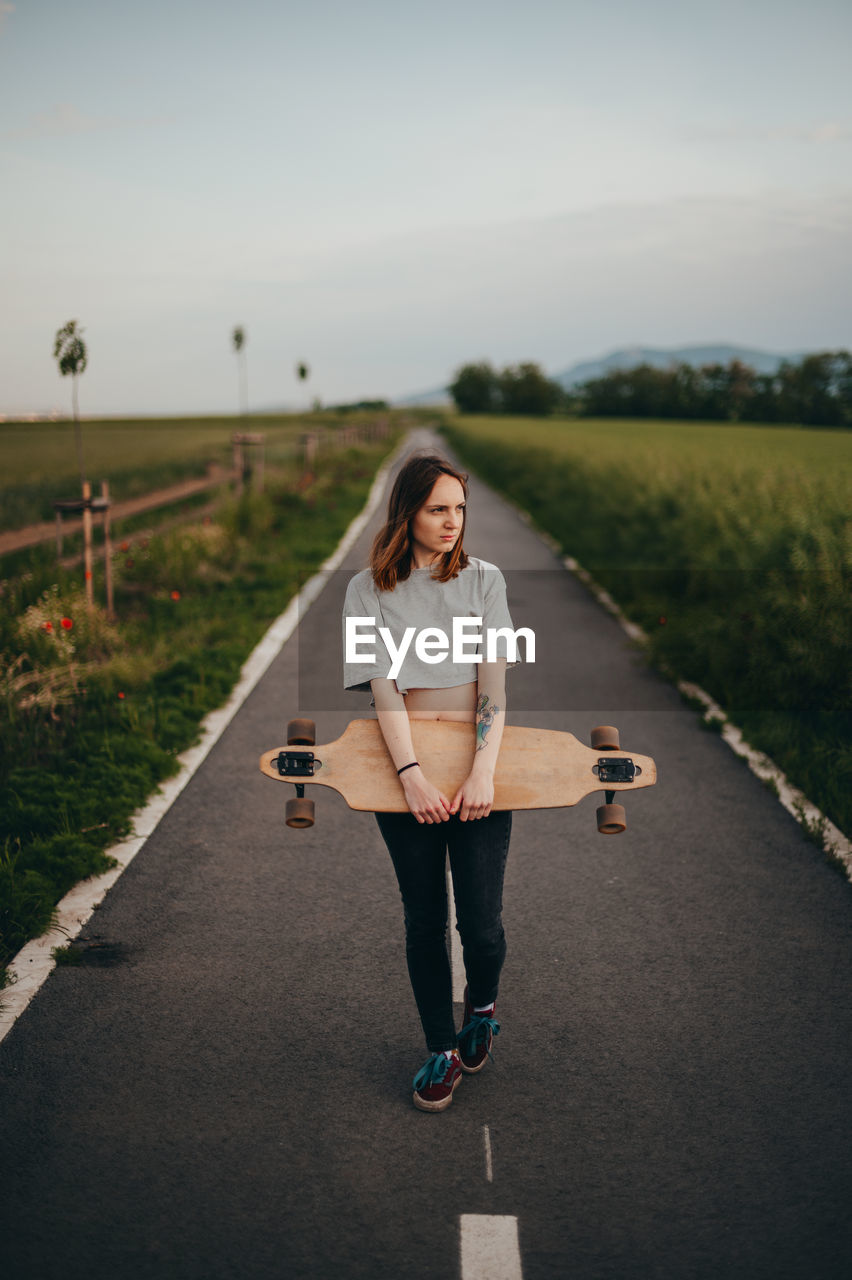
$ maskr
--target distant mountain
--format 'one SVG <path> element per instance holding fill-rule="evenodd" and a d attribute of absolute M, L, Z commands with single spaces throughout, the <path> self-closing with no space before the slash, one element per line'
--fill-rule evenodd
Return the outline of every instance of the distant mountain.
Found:
<path fill-rule="evenodd" d="M 446 388 L 436 389 L 436 390 L 418 393 L 404 397 L 393 399 L 390 403 L 395 407 L 414 407 L 418 406 L 431 407 L 452 406 L 452 397 Z"/>
<path fill-rule="evenodd" d="M 644 362 L 658 368 L 665 368 L 672 364 L 685 363 L 695 367 L 715 363 L 726 365 L 734 358 L 762 373 L 774 373 L 784 358 L 793 364 L 800 361 L 808 352 L 798 352 L 779 355 L 752 348 L 720 343 L 670 349 L 662 348 L 633 347 L 619 350 L 594 360 L 578 362 L 561 373 L 550 376 L 567 390 L 589 379 L 600 377 L 614 369 L 632 368 Z M 393 406 L 440 406 L 452 404 L 452 399 L 446 387 L 394 399 Z"/>
<path fill-rule="evenodd" d="M 726 365 L 734 358 L 762 373 L 775 373 L 783 359 L 795 363 L 803 358 L 806 352 L 792 353 L 783 356 L 755 349 L 725 344 L 690 346 L 676 349 L 636 347 L 619 350 L 599 359 L 577 363 L 561 373 L 552 376 L 554 381 L 569 389 L 587 380 L 600 377 L 616 369 L 629 369 L 644 363 L 662 369 L 681 363 L 695 367 L 715 363 Z"/>

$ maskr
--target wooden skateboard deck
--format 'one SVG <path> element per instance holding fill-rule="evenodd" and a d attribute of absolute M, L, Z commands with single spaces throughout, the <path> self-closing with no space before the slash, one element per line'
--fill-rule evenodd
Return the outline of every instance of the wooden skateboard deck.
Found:
<path fill-rule="evenodd" d="M 654 759 L 607 747 L 587 747 L 569 732 L 510 726 L 504 728 L 494 779 L 494 810 L 516 810 L 572 806 L 594 791 L 606 791 L 608 803 L 616 791 L 649 787 L 657 781 Z M 332 743 L 314 746 L 296 745 L 267 750 L 260 758 L 260 770 L 269 777 L 297 784 L 299 795 L 303 784 L 325 786 L 338 791 L 352 810 L 407 813 L 405 795 L 376 719 L 358 719 L 351 722 L 342 736 Z M 475 725 L 453 721 L 412 719 L 410 723 L 415 756 L 427 776 L 450 800 L 469 772 L 474 755 Z"/>

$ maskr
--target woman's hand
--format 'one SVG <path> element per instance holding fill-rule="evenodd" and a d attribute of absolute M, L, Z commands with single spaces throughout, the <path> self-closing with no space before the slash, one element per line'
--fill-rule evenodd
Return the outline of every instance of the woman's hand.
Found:
<path fill-rule="evenodd" d="M 465 821 L 486 817 L 490 814 L 494 797 L 493 774 L 474 767 L 457 792 L 452 803 L 451 812 L 455 813 L 460 810 L 460 820 Z"/>
<path fill-rule="evenodd" d="M 426 778 L 420 765 L 407 769 L 399 776 L 410 811 L 420 824 L 447 821 L 450 815 L 450 805 L 446 796 Z"/>

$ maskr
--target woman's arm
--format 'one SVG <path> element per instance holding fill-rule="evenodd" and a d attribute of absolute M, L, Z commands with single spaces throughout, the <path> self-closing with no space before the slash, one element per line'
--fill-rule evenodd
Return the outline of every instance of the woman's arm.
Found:
<path fill-rule="evenodd" d="M 464 821 L 489 815 L 493 801 L 493 781 L 505 720 L 505 691 L 506 659 L 501 658 L 489 663 L 484 662 L 479 665 L 476 718 L 476 746 L 470 772 L 454 798 L 452 808 L 454 813 L 461 804 L 460 818 Z"/>
<path fill-rule="evenodd" d="M 390 755 L 397 770 L 417 759 L 413 747 L 410 725 L 403 695 L 399 693 L 394 680 L 386 678 L 376 678 L 371 681 L 378 721 Z M 448 798 L 429 781 L 419 764 L 415 767 L 405 769 L 400 778 L 409 809 L 420 823 L 444 822 L 450 815 L 451 808 Z"/>
<path fill-rule="evenodd" d="M 506 708 L 505 700 L 506 659 L 502 658 L 490 663 L 482 663 L 479 670 L 476 721 L 476 749 L 473 766 L 487 771 L 493 776 L 504 729 Z"/>

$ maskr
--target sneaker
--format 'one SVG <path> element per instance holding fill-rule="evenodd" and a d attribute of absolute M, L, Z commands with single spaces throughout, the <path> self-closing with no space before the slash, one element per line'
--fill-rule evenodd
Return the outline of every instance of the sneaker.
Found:
<path fill-rule="evenodd" d="M 480 1071 L 491 1054 L 491 1049 L 494 1035 L 499 1034 L 500 1026 L 493 1016 L 494 1010 L 493 1005 L 490 1013 L 475 1013 L 466 987 L 464 1001 L 463 1025 L 458 1038 L 461 1070 L 470 1074 Z"/>
<path fill-rule="evenodd" d="M 461 1066 L 458 1051 L 454 1050 L 451 1057 L 447 1058 L 443 1052 L 435 1053 L 416 1075 L 413 1082 L 414 1088 L 413 1100 L 416 1108 L 426 1111 L 442 1111 L 451 1104 L 453 1093 L 461 1080 Z"/>

